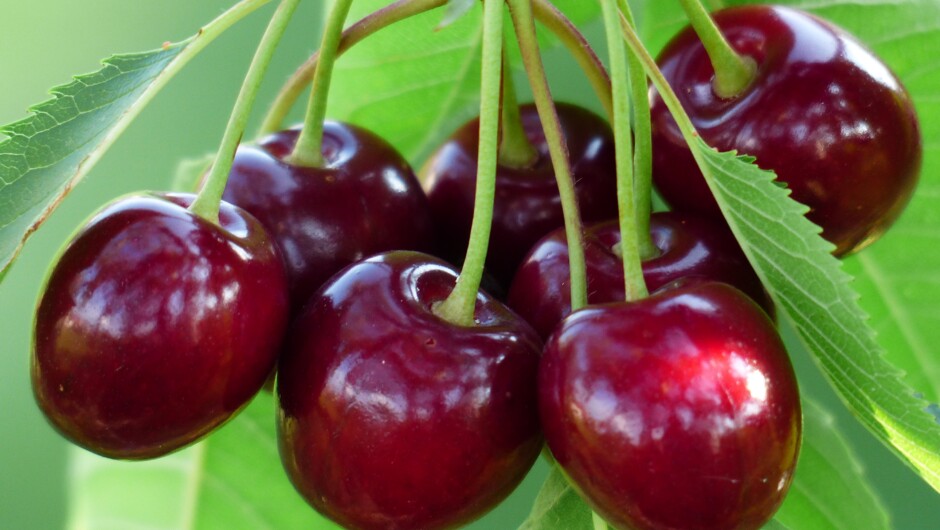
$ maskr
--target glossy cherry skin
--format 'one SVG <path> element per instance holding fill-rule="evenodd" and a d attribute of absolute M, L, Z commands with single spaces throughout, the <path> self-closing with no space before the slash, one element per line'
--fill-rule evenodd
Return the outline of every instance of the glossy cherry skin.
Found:
<path fill-rule="evenodd" d="M 509 285 L 517 267 L 534 243 L 545 234 L 563 225 L 563 215 L 554 172 L 540 120 L 534 105 L 521 105 L 520 112 L 525 134 L 538 152 L 538 158 L 532 166 L 523 168 L 497 167 L 493 220 L 487 258 L 488 271 L 504 286 Z M 436 232 L 437 252 L 443 257 L 455 263 L 461 262 L 466 251 L 471 225 L 476 183 L 479 119 L 474 119 L 458 129 L 432 157 L 421 171 L 430 202 Z M 556 103 L 562 129 L 567 143 L 578 203 L 583 222 L 591 222 L 615 218 L 617 214 L 615 179 L 614 139 L 609 125 L 596 115 L 575 105 Z"/>
<path fill-rule="evenodd" d="M 759 167 L 774 170 L 792 191 L 792 198 L 810 207 L 808 218 L 823 228 L 823 236 L 836 245 L 835 255 L 845 255 L 875 241 L 902 212 L 916 185 L 922 157 L 922 141 L 914 108 L 908 93 L 888 67 L 848 33 L 807 13 L 781 6 L 745 6 L 714 12 L 714 19 L 734 48 L 757 63 L 757 77 L 741 95 L 723 100 L 712 91 L 713 70 L 702 45 L 689 27 L 673 39 L 662 52 L 657 61 L 704 141 L 721 150 L 734 150 L 754 156 Z M 662 99 L 654 91 L 652 98 L 654 157 L 654 182 L 665 200 L 676 209 L 719 215 L 717 206 Z"/>
<path fill-rule="evenodd" d="M 759 529 L 780 506 L 792 480 L 801 441 L 801 411 L 796 379 L 789 359 L 772 323 L 753 301 L 731 286 L 717 282 L 695 282 L 663 290 L 641 301 L 590 307 L 568 316 L 547 342 L 539 375 L 540 414 L 546 439 L 556 459 L 596 511 L 617 528 L 646 529 Z"/>
<path fill-rule="evenodd" d="M 288 308 L 287 277 L 276 245 L 259 222 L 244 211 L 223 202 L 218 226 L 187 211 L 193 195 L 131 195 L 112 203 L 95 215 L 67 246 L 50 274 L 38 305 L 31 362 L 32 383 L 37 402 L 53 426 L 73 442 L 93 452 L 113 458 L 140 459 L 160 456 L 198 440 L 238 412 L 258 391 L 273 368 L 287 326 Z"/>
<path fill-rule="evenodd" d="M 505 306 L 483 293 L 478 295 L 474 327 L 460 327 L 441 319 L 430 309 L 449 295 L 457 275 L 449 264 L 421 253 L 392 251 L 352 265 L 333 277 L 311 300 L 293 326 L 289 345 L 279 364 L 276 392 L 278 400 L 278 435 L 282 460 L 295 487 L 317 510 L 347 528 L 380 529 L 428 529 L 457 527 L 479 516 L 504 499 L 522 479 L 540 452 L 542 441 L 538 421 L 535 385 L 542 342 L 528 325 Z"/>
<path fill-rule="evenodd" d="M 725 282 L 735 286 L 760 304 L 769 315 L 774 315 L 773 305 L 756 274 L 726 226 L 697 215 L 674 212 L 657 212 L 650 217 L 650 234 L 659 254 L 641 263 L 648 290 L 653 291 L 679 279 L 693 277 Z M 547 338 L 561 320 L 571 312 L 568 247 L 564 230 L 558 229 L 545 236 L 532 249 L 518 270 L 510 289 L 507 304 L 535 328 L 543 338 Z M 622 255 L 619 250 L 620 233 L 617 221 L 609 221 L 587 226 L 585 230 L 585 254 L 588 288 L 588 303 L 593 304 L 623 301 L 625 297 Z"/>
<path fill-rule="evenodd" d="M 237 152 L 223 198 L 242 207 L 254 215 L 269 229 L 282 250 L 290 278 L 292 306 L 295 314 L 314 291 L 331 276 L 346 265 L 385 250 L 429 250 L 432 245 L 431 221 L 427 199 L 410 166 L 392 146 L 371 132 L 349 124 L 327 121 L 324 125 L 322 152 L 327 163 L 324 168 L 300 167 L 285 160 L 292 151 L 300 131 L 296 128 L 275 133 L 263 139 L 256 145 L 241 145 Z"/>

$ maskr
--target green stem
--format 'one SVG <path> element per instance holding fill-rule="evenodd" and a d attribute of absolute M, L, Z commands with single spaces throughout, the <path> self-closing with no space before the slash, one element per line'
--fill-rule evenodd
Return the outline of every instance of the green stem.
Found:
<path fill-rule="evenodd" d="M 676 122 L 685 141 L 691 146 L 698 141 L 699 136 L 688 115 L 682 107 L 678 98 L 657 66 L 655 60 L 644 47 L 640 39 L 633 28 L 625 18 L 621 15 L 621 26 L 625 42 L 631 50 L 640 60 L 647 75 L 655 87 Z M 706 163 L 698 149 L 692 148 L 691 152 L 699 167 L 706 167 Z"/>
<path fill-rule="evenodd" d="M 615 140 L 615 152 L 619 222 L 621 238 L 620 247 L 624 273 L 625 301 L 633 301 L 646 297 L 648 293 L 643 274 L 639 252 L 637 217 L 635 207 L 633 169 L 633 159 L 630 124 L 630 102 L 626 54 L 619 26 L 619 11 L 615 0 L 601 0 L 608 47 L 613 99 L 613 125 Z"/>
<path fill-rule="evenodd" d="M 499 164 L 504 167 L 519 168 L 530 167 L 538 158 L 538 152 L 529 140 L 523 126 L 509 62 L 504 49 L 503 58 L 502 75 L 501 134 L 498 157 Z"/>
<path fill-rule="evenodd" d="M 566 235 L 569 248 L 571 303 L 573 312 L 587 305 L 586 276 L 582 229 L 565 139 L 562 133 L 556 109 L 554 105 L 539 52 L 530 0 L 507 0 L 515 29 L 524 64 L 550 153 L 562 204 Z"/>
<path fill-rule="evenodd" d="M 700 0 L 679 0 L 692 26 L 702 42 L 711 61 L 715 75 L 713 86 L 715 92 L 719 97 L 728 98 L 734 97 L 742 93 L 751 83 L 754 79 L 756 74 L 756 63 L 749 57 L 740 55 L 731 46 L 721 33 Z"/>
<path fill-rule="evenodd" d="M 200 192 L 190 207 L 191 211 L 206 219 L 217 222 L 220 204 L 236 150 L 246 127 L 251 108 L 257 95 L 261 82 L 276 48 L 300 0 L 282 0 L 268 26 L 257 49 L 236 101 L 211 170 Z"/>
<path fill-rule="evenodd" d="M 605 520 L 595 512 L 592 511 L 592 519 L 594 530 L 608 530 L 608 526 Z"/>
<path fill-rule="evenodd" d="M 327 20 L 320 48 L 320 58 L 314 74 L 309 101 L 303 127 L 288 161 L 295 165 L 309 167 L 321 167 L 325 164 L 322 152 L 322 144 L 323 130 L 330 84 L 343 28 L 352 0 L 336 0 Z"/>
<path fill-rule="evenodd" d="M 598 97 L 609 119 L 612 115 L 612 100 L 610 79 L 602 63 L 587 40 L 574 24 L 548 0 L 534 0 L 531 5 L 536 19 L 559 39 L 579 65 Z"/>
<path fill-rule="evenodd" d="M 475 202 L 469 242 L 463 266 L 454 288 L 448 297 L 435 308 L 436 315 L 458 325 L 469 326 L 474 325 L 474 311 L 487 253 L 494 206 L 500 112 L 499 106 L 501 83 L 503 34 L 503 2 L 491 0 L 484 2 L 483 41 L 482 55 L 480 123 Z"/>
<path fill-rule="evenodd" d="M 400 0 L 362 18 L 343 32 L 336 51 L 337 56 L 341 55 L 353 46 L 373 34 L 399 21 L 444 5 L 449 0 Z M 320 54 L 318 50 L 294 72 L 276 96 L 260 128 L 259 135 L 265 135 L 280 130 L 289 112 L 306 87 L 310 84 L 320 58 Z"/>
<path fill-rule="evenodd" d="M 630 82 L 633 117 L 634 161 L 634 201 L 636 216 L 639 256 L 643 261 L 657 256 L 660 252 L 653 242 L 650 227 L 652 184 L 652 149 L 651 116 L 648 95 L 648 82 L 639 57 L 630 50 L 627 57 Z M 635 22 L 627 0 L 618 0 L 618 6 L 630 25 L 635 28 Z"/>

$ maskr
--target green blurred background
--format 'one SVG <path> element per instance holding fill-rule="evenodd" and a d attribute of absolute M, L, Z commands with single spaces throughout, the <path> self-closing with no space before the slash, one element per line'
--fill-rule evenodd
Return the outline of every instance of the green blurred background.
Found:
<path fill-rule="evenodd" d="M 211 152 L 219 141 L 231 106 L 270 9 L 266 8 L 228 32 L 188 66 L 143 113 L 28 244 L 0 287 L 0 336 L 5 344 L 0 351 L 0 530 L 55 530 L 63 528 L 66 502 L 67 446 L 47 425 L 34 404 L 28 381 L 28 353 L 32 313 L 41 279 L 54 253 L 75 227 L 102 203 L 123 193 L 143 189 L 166 189 L 179 159 Z M 146 50 L 187 37 L 231 4 L 231 0 L 174 0 L 77 2 L 73 0 L 32 0 L 28 2 L 5 2 L 0 9 L 0 123 L 25 117 L 27 107 L 46 98 L 48 88 L 66 82 L 71 75 L 97 70 L 99 59 L 114 53 Z M 842 410 L 804 354 L 794 351 L 803 389 L 829 405 L 862 457 L 875 487 L 889 506 L 897 529 L 940 528 L 940 497 L 892 457 Z M 275 60 L 259 100 L 260 112 L 283 80 L 317 45 L 321 2 L 303 2 Z M 511 503 L 475 526 L 482 528 L 513 528 L 524 515 L 545 471 L 541 467 Z M 589 89 L 578 74 L 566 75 L 574 66 L 561 52 L 549 54 L 553 86 L 558 99 L 583 99 Z"/>

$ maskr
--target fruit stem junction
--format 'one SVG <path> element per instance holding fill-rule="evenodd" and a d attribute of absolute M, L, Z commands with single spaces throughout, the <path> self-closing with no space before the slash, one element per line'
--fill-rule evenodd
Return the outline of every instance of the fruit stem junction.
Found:
<path fill-rule="evenodd" d="M 258 93 L 262 80 L 277 46 L 300 0 L 282 0 L 271 19 L 253 58 L 237 98 L 220 146 L 209 173 L 201 190 L 189 209 L 196 214 L 217 224 L 221 200 L 233 161 L 235 152 L 244 133 L 251 109 Z"/>
<path fill-rule="evenodd" d="M 653 242 L 650 230 L 650 218 L 652 206 L 652 145 L 651 116 L 648 95 L 648 81 L 640 59 L 633 51 L 628 49 L 627 60 L 633 116 L 634 164 L 634 202 L 639 255 L 642 261 L 658 256 L 660 252 Z M 617 0 L 620 11 L 632 27 L 636 27 L 631 9 L 627 0 Z"/>
<path fill-rule="evenodd" d="M 322 152 L 323 129 L 329 90 L 333 68 L 337 56 L 343 28 L 352 0 L 337 0 L 329 14 L 321 42 L 319 60 L 314 73 L 309 102 L 303 127 L 288 161 L 295 165 L 309 167 L 323 167 L 325 162 Z"/>
<path fill-rule="evenodd" d="M 562 132 L 557 112 L 553 102 L 539 51 L 530 0 L 507 0 L 523 61 L 545 136 L 554 170 L 561 200 L 569 253 L 571 304 L 573 312 L 587 305 L 586 270 L 583 243 L 583 233 L 569 160 L 566 142 Z"/>
<path fill-rule="evenodd" d="M 756 76 L 756 62 L 749 57 L 737 53 L 721 33 L 714 21 L 699 0 L 679 0 L 692 26 L 702 42 L 711 61 L 715 75 L 713 86 L 716 95 L 722 98 L 731 98 L 739 95 L 749 86 Z"/>
<path fill-rule="evenodd" d="M 613 99 L 613 124 L 615 143 L 619 224 L 621 238 L 620 247 L 624 273 L 625 301 L 632 301 L 644 298 L 648 295 L 641 264 L 634 183 L 633 152 L 630 125 L 630 101 L 626 52 L 620 32 L 619 23 L 619 11 L 615 0 L 601 0 L 608 47 Z"/>
<path fill-rule="evenodd" d="M 464 326 L 473 326 L 476 300 L 482 278 L 489 242 L 495 198 L 495 178 L 497 166 L 503 38 L 503 5 L 501 1 L 490 0 L 484 2 L 483 43 L 482 53 L 480 122 L 475 201 L 468 248 L 462 269 L 453 291 L 446 299 L 434 308 L 436 314 L 447 321 Z"/>

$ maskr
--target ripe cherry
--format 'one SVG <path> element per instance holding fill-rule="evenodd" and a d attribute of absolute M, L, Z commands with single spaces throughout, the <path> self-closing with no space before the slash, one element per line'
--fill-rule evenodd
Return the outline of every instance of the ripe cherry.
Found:
<path fill-rule="evenodd" d="M 563 225 L 562 209 L 550 156 L 536 108 L 531 104 L 519 108 L 526 136 L 538 152 L 538 158 L 530 167 L 514 168 L 501 165 L 497 168 L 494 213 L 487 259 L 488 270 L 504 287 L 509 285 L 517 267 L 533 244 L 545 234 Z M 465 253 L 471 225 L 476 182 L 479 120 L 472 120 L 458 129 L 444 145 L 435 153 L 422 170 L 435 224 L 438 254 L 455 263 L 461 262 Z M 566 139 L 577 197 L 583 221 L 590 222 L 615 218 L 617 214 L 615 179 L 614 141 L 609 125 L 597 115 L 574 105 L 558 103 L 557 109 L 563 133 Z"/>
<path fill-rule="evenodd" d="M 667 44 L 657 62 L 704 140 L 720 150 L 732 150 L 755 156 L 758 166 L 774 170 L 792 191 L 792 197 L 810 207 L 808 218 L 823 227 L 823 236 L 836 245 L 836 255 L 844 255 L 872 243 L 899 216 L 915 188 L 922 157 L 922 142 L 912 102 L 904 87 L 888 68 L 850 34 L 809 14 L 781 6 L 744 6 L 714 12 L 714 20 L 733 47 L 757 63 L 756 79 L 739 96 L 722 99 L 711 89 L 714 72 L 702 44 L 689 27 Z M 652 95 L 655 184 L 666 201 L 676 209 L 721 215 L 676 125 L 659 95 Z"/>
<path fill-rule="evenodd" d="M 352 265 L 334 276 L 310 301 L 293 326 L 288 345 L 277 370 L 278 434 L 282 461 L 295 487 L 317 510 L 347 528 L 433 529 L 459 526 L 483 514 L 508 495 L 522 479 L 539 454 L 542 445 L 536 401 L 536 380 L 541 344 L 535 332 L 513 312 L 481 291 L 477 299 L 474 327 L 457 326 L 436 316 L 432 308 L 451 292 L 458 274 L 441 260 L 414 252 L 391 252 Z"/>
<path fill-rule="evenodd" d="M 693 277 L 725 282 L 735 286 L 760 304 L 769 315 L 774 315 L 773 306 L 760 281 L 727 227 L 696 215 L 674 212 L 657 212 L 650 217 L 650 231 L 653 243 L 659 251 L 658 255 L 643 261 L 642 268 L 647 288 L 652 291 L 679 279 Z M 546 339 L 561 319 L 571 313 L 568 250 L 564 229 L 559 229 L 542 238 L 533 248 L 520 266 L 510 289 L 507 304 L 535 328 Z M 616 221 L 608 221 L 585 227 L 585 253 L 588 287 L 588 303 L 595 304 L 622 301 L 625 296 L 619 225 Z"/>
<path fill-rule="evenodd" d="M 347 124 L 326 120 L 321 148 L 327 164 L 322 168 L 296 166 L 286 160 L 292 151 L 300 131 L 296 128 L 275 133 L 261 140 L 257 146 L 243 145 L 238 148 L 223 198 L 244 208 L 258 218 L 271 232 L 282 250 L 290 277 L 292 306 L 295 313 L 315 290 L 339 269 L 353 262 L 383 251 L 396 249 L 429 250 L 432 245 L 431 223 L 427 199 L 408 163 L 391 145 L 367 130 Z"/>
<path fill-rule="evenodd" d="M 260 223 L 241 209 L 222 203 L 218 226 L 186 210 L 192 195 L 134 195 L 114 202 L 93 217 L 64 250 L 46 284 L 37 309 L 31 371 L 36 401 L 54 427 L 76 444 L 106 457 L 134 459 L 157 457 L 191 443 L 229 419 L 258 392 L 273 367 L 287 324 L 288 304 L 287 281 L 280 253 Z"/>
<path fill-rule="evenodd" d="M 680 528 L 713 529 L 757 529 L 767 522 L 782 502 L 792 480 L 801 439 L 801 412 L 796 380 L 789 358 L 771 321 L 749 298 L 725 283 L 695 282 L 666 288 L 641 301 L 588 307 L 567 317 L 547 342 L 539 375 L 540 414 L 546 439 L 557 461 L 598 513 L 618 528 L 645 529 Z"/>

